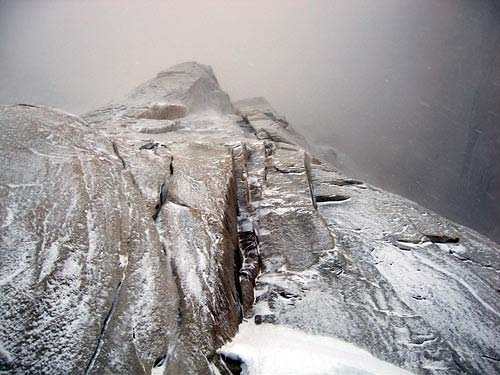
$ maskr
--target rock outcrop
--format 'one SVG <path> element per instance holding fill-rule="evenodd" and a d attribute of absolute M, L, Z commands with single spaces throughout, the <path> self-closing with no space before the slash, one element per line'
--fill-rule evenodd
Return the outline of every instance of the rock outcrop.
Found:
<path fill-rule="evenodd" d="M 0 159 L 2 163 L 0 187 L 0 372 L 11 374 L 229 374 L 240 365 L 216 350 L 234 337 L 242 320 L 292 327 L 307 333 L 340 338 L 369 351 L 374 356 L 418 374 L 497 374 L 500 370 L 500 249 L 496 244 L 409 201 L 347 177 L 333 167 L 312 156 L 306 141 L 262 97 L 231 103 L 208 66 L 185 62 L 159 74 L 156 78 L 138 87 L 124 100 L 80 117 L 49 108 L 24 105 L 0 106 Z"/>

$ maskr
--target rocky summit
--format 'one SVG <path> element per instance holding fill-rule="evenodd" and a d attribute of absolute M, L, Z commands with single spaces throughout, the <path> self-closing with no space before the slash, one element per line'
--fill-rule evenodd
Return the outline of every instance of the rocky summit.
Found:
<path fill-rule="evenodd" d="M 210 66 L 184 62 L 158 74 L 121 100 L 80 117 L 51 108 L 22 104 L 0 106 L 0 373 L 5 374 L 381 374 L 500 374 L 500 249 L 497 244 L 410 201 L 348 177 L 316 155 L 311 147 L 263 97 L 233 102 L 221 89 Z M 319 370 L 316 358 L 329 358 Z M 365 368 L 371 363 L 386 367 Z"/>

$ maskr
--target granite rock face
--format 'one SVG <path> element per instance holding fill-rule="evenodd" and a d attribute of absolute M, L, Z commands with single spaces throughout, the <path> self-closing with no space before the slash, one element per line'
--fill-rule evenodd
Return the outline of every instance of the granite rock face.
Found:
<path fill-rule="evenodd" d="M 307 142 L 261 97 L 232 103 L 219 86 L 211 68 L 195 63 L 185 63 L 173 67 L 137 88 L 125 99 L 79 118 L 50 108 L 19 105 L 0 107 L 0 158 L 3 166 L 0 172 L 0 369 L 1 373 L 104 374 L 230 374 L 235 365 L 217 354 L 217 349 L 235 335 L 242 320 L 252 320 L 257 324 L 285 325 L 309 333 L 340 338 L 370 351 L 372 355 L 418 374 L 497 374 L 500 370 L 500 249 L 496 244 L 409 201 L 350 178 L 313 156 Z"/>
<path fill-rule="evenodd" d="M 140 373 L 149 368 L 156 358 L 166 351 L 176 329 L 176 313 L 179 304 L 176 286 L 157 231 L 130 173 L 115 154 L 112 141 L 99 136 L 81 119 L 52 109 L 21 106 L 3 106 L 1 110 L 1 208 L 1 281 L 0 286 L 2 358 L 0 368 L 9 373 L 81 373 L 94 374 L 130 372 Z"/>

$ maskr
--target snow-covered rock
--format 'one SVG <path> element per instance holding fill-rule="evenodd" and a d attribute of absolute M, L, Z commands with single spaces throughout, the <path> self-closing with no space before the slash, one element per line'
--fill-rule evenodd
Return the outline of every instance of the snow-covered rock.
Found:
<path fill-rule="evenodd" d="M 1 134 L 0 160 L 2 165 L 0 189 L 1 201 L 0 301 L 1 311 L 0 338 L 2 347 L 0 369 L 5 373 L 69 374 L 138 373 L 148 371 L 156 359 L 167 350 L 175 334 L 178 303 L 177 290 L 157 231 L 129 171 L 125 169 L 114 151 L 113 142 L 97 134 L 80 118 L 51 109 L 22 106 L 1 106 L 0 111 Z"/>
<path fill-rule="evenodd" d="M 308 374 L 400 374 L 497 374 L 500 370 L 500 249 L 496 244 L 405 199 L 347 177 L 312 155 L 306 141 L 261 97 L 231 103 L 208 66 L 185 62 L 169 69 L 134 90 L 127 98 L 79 118 L 53 109 L 23 105 L 0 106 L 0 221 L 0 369 L 1 373 L 104 374 L 229 374 L 241 367 L 247 374 L 287 373 Z"/>

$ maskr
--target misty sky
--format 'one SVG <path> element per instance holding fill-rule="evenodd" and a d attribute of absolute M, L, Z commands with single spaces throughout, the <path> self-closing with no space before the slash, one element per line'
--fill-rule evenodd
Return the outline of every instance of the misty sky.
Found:
<path fill-rule="evenodd" d="M 311 126 L 325 125 L 325 110 L 334 120 L 353 110 L 368 115 L 380 108 L 380 102 L 368 95 L 384 95 L 385 91 L 399 91 L 393 97 L 403 96 L 399 104 L 418 99 L 420 90 L 418 79 L 437 67 L 430 64 L 415 64 L 415 59 L 422 60 L 430 53 L 439 51 L 448 38 L 449 25 L 464 15 L 461 8 L 471 7 L 480 8 L 481 1 L 431 0 L 417 3 L 413 0 L 285 1 L 220 1 L 0 1 L 0 64 L 1 74 L 0 100 L 5 101 L 27 101 L 55 105 L 74 112 L 86 111 L 122 94 L 165 68 L 182 61 L 193 60 L 212 65 L 222 85 L 234 99 L 258 95 L 265 96 L 280 110 Z M 432 63 L 443 64 L 436 58 Z"/>
<path fill-rule="evenodd" d="M 222 86 L 234 100 L 250 96 L 263 96 L 299 130 L 311 140 L 335 147 L 349 171 L 417 201 L 500 240 L 499 209 L 491 208 L 500 196 L 500 172 L 483 173 L 477 177 L 477 186 L 458 189 L 478 162 L 486 170 L 498 168 L 500 109 L 500 21 L 499 0 L 429 0 L 187 1 L 0 1 L 0 103 L 20 102 L 45 104 L 76 113 L 83 113 L 118 98 L 159 71 L 180 62 L 194 60 L 212 66 Z M 459 203 L 476 201 L 476 214 Z M 471 159 L 472 152 L 479 148 L 488 150 Z M 474 138 L 476 134 L 488 134 L 488 141 Z"/>

